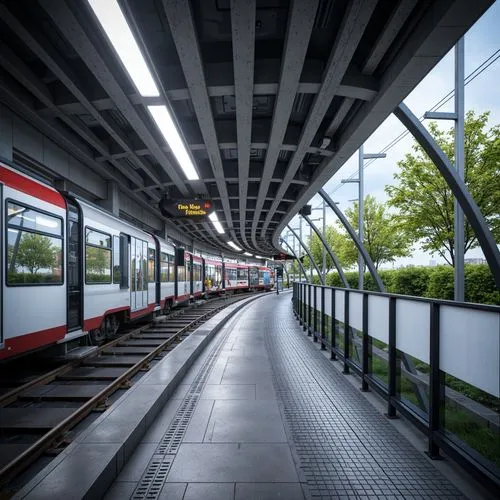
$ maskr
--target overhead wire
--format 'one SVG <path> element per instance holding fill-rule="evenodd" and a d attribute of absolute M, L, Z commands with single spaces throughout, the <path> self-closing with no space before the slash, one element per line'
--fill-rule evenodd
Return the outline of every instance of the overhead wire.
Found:
<path fill-rule="evenodd" d="M 498 49 L 494 52 L 478 66 L 464 79 L 464 86 L 466 86 L 486 70 L 495 62 L 500 58 L 500 49 Z M 389 143 L 380 150 L 379 153 L 385 153 L 391 149 L 411 132 L 404 130 Z M 429 111 L 435 111 L 442 107 L 454 97 L 455 91 L 456 90 L 452 89 L 436 103 L 432 107 Z M 337 192 L 344 184 L 340 183 L 329 193 L 330 196 Z M 356 171 L 352 172 L 346 180 L 353 180 L 358 174 L 358 168 Z M 375 161 L 375 159 L 371 159 L 366 162 L 363 169 L 365 169 Z M 424 121 L 424 116 L 423 114 L 419 119 L 419 121 Z M 315 208 L 321 206 L 320 202 Z"/>

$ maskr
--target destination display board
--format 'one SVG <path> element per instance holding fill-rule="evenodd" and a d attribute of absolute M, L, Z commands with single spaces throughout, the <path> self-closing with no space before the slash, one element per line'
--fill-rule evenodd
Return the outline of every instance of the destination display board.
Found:
<path fill-rule="evenodd" d="M 168 218 L 196 220 L 205 219 L 214 209 L 213 204 L 211 200 L 189 199 L 170 199 L 165 197 L 160 200 L 159 207 L 163 215 Z"/>

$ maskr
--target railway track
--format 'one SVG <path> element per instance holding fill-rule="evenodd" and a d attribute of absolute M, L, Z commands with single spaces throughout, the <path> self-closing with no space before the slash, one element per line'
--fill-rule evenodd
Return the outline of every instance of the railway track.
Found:
<path fill-rule="evenodd" d="M 162 358 L 204 321 L 225 307 L 250 295 L 242 294 L 229 298 L 213 300 L 197 307 L 188 308 L 161 321 L 154 321 L 126 333 L 102 346 L 88 357 L 62 365 L 0 396 L 0 491 L 43 454 L 50 450 L 54 455 L 72 441 L 68 433 L 92 412 L 106 410 L 110 405 L 109 399 L 117 390 L 129 388 L 140 372 L 149 370 L 152 363 Z"/>

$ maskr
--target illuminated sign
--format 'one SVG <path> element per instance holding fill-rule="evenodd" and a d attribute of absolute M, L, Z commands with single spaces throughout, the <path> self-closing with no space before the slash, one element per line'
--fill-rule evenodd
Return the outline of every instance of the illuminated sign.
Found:
<path fill-rule="evenodd" d="M 166 198 L 165 197 L 160 200 L 159 207 L 163 215 L 168 218 L 183 219 L 203 219 L 211 213 L 214 208 L 212 203 L 210 200 L 188 199 L 179 199 L 175 200 Z"/>

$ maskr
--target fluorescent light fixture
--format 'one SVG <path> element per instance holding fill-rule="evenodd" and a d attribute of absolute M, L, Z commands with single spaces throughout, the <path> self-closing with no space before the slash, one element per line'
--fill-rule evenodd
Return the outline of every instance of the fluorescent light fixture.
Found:
<path fill-rule="evenodd" d="M 261 256 L 257 255 L 253 255 L 255 256 L 255 258 L 261 259 L 268 260 L 268 257 Z"/>
<path fill-rule="evenodd" d="M 244 252 L 244 255 L 247 256 L 252 256 L 252 254 L 248 252 Z"/>
<path fill-rule="evenodd" d="M 196 170 L 178 131 L 166 106 L 164 105 L 147 106 L 155 122 L 188 180 L 200 180 Z"/>
<path fill-rule="evenodd" d="M 243 250 L 234 243 L 235 242 L 229 241 L 226 243 L 237 251 L 241 251 Z"/>
<path fill-rule="evenodd" d="M 221 224 L 218 219 L 216 212 L 214 210 L 209 216 L 209 218 L 213 224 L 219 235 L 220 234 L 224 234 L 225 232 Z"/>
<path fill-rule="evenodd" d="M 141 96 L 159 96 L 159 91 L 137 43 L 118 3 L 116 0 L 88 0 L 89 4 L 105 32 L 118 55 L 121 61 Z"/>

